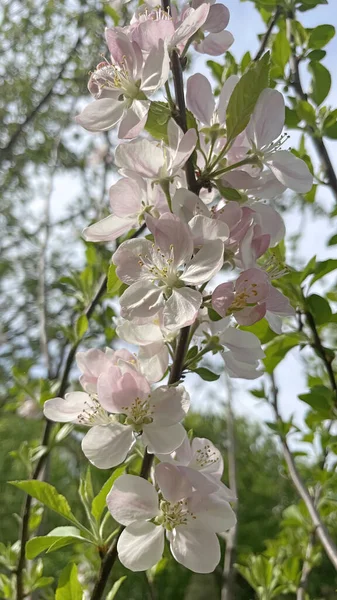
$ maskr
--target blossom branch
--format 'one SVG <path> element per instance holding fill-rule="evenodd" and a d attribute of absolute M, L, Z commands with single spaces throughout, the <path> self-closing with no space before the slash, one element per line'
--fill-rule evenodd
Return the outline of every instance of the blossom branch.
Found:
<path fill-rule="evenodd" d="M 335 398 L 335 402 L 337 406 L 337 383 L 336 379 L 332 365 L 332 361 L 323 345 L 318 332 L 314 317 L 310 311 L 306 309 L 305 314 L 307 321 L 307 323 L 312 333 L 313 339 L 311 345 L 317 353 L 321 359 L 325 367 L 329 380 L 331 389 L 334 394 Z"/>
<path fill-rule="evenodd" d="M 290 82 L 300 100 L 307 101 L 308 97 L 304 91 L 302 86 L 299 65 L 300 59 L 297 55 L 296 50 L 296 44 L 292 28 L 292 22 L 295 18 L 295 14 L 292 10 L 288 15 L 286 21 L 286 27 L 287 35 L 291 50 L 290 62 L 291 82 Z M 331 161 L 328 151 L 322 138 L 318 136 L 314 127 L 307 125 L 306 130 L 310 136 L 313 144 L 319 157 L 327 179 L 327 184 L 330 188 L 336 200 L 337 200 L 337 176 Z"/>
<path fill-rule="evenodd" d="M 292 454 L 290 450 L 285 436 L 282 434 L 281 439 L 284 457 L 287 465 L 290 477 L 298 494 L 303 501 L 308 511 L 314 527 L 314 532 L 319 539 L 330 561 L 337 571 L 337 548 L 318 512 L 314 501 L 304 483 L 298 471 Z M 279 412 L 278 403 L 278 391 L 273 373 L 271 376 L 271 402 L 277 423 L 282 425 L 282 419 Z"/>

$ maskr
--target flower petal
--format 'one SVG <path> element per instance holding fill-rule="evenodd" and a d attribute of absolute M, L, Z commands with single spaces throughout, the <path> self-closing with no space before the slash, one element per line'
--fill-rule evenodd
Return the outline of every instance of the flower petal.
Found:
<path fill-rule="evenodd" d="M 125 459 L 133 444 L 133 435 L 131 427 L 115 422 L 110 425 L 104 426 L 95 426 L 90 429 L 82 441 L 82 450 L 88 460 L 95 466 L 102 469 L 107 469 L 121 464 Z"/>
<path fill-rule="evenodd" d="M 167 346 L 162 341 L 141 346 L 138 353 L 138 358 L 142 371 L 150 382 L 155 382 L 160 381 L 166 373 L 169 362 L 169 354 Z"/>
<path fill-rule="evenodd" d="M 154 518 L 159 514 L 158 501 L 158 495 L 153 485 L 145 479 L 134 475 L 124 474 L 117 479 L 114 483 L 111 490 L 107 496 L 107 502 L 108 508 L 114 519 L 123 525 L 128 525 L 137 521 L 141 521 Z"/>
<path fill-rule="evenodd" d="M 99 221 L 84 229 L 82 234 L 84 239 L 88 241 L 98 242 L 103 241 L 114 241 L 120 236 L 127 232 L 135 226 L 137 222 L 136 219 L 131 217 L 121 218 L 114 215 L 110 215 L 100 221 Z"/>
<path fill-rule="evenodd" d="M 157 177 L 160 170 L 163 165 L 164 161 L 163 151 L 157 143 L 144 139 L 138 139 L 118 146 L 115 153 L 115 161 L 116 165 L 124 170 L 131 170 L 146 178 L 148 177 L 153 178 Z"/>
<path fill-rule="evenodd" d="M 157 313 L 160 309 L 164 302 L 161 289 L 155 287 L 151 281 L 145 280 L 144 281 L 140 280 L 133 284 L 124 292 L 120 298 L 121 314 L 123 318 L 131 319 L 135 317 L 148 317 Z"/>
<path fill-rule="evenodd" d="M 124 283 L 131 284 L 139 280 L 143 281 L 146 276 L 146 271 L 144 274 L 143 264 L 141 258 L 142 256 L 151 255 L 152 251 L 152 243 L 143 238 L 137 239 L 127 240 L 121 244 L 113 255 L 112 261 L 117 267 L 116 271 L 117 275 Z"/>
<path fill-rule="evenodd" d="M 217 240 L 226 241 L 229 237 L 229 229 L 227 224 L 218 219 L 214 219 L 201 215 L 196 215 L 189 221 L 188 225 L 192 232 L 194 243 L 196 247 L 205 244 L 210 241 Z"/>
<path fill-rule="evenodd" d="M 153 418 L 156 425 L 164 426 L 169 426 L 177 423 L 184 419 L 189 409 L 190 403 L 190 397 L 184 386 L 180 385 L 181 386 L 160 386 L 153 391 L 151 395 L 151 403 L 153 406 Z"/>
<path fill-rule="evenodd" d="M 213 33 L 218 33 L 225 29 L 229 22 L 230 14 L 228 8 L 222 4 L 217 3 L 210 6 L 209 12 L 208 16 L 202 28 L 205 32 L 206 31 Z"/>
<path fill-rule="evenodd" d="M 87 130 L 92 132 L 101 131 L 106 131 L 112 128 L 121 120 L 126 109 L 126 105 L 125 102 L 109 98 L 100 98 L 102 99 L 95 100 L 83 109 L 83 110 L 75 119 L 77 123 Z"/>
<path fill-rule="evenodd" d="M 193 242 L 191 233 L 186 223 L 182 221 L 175 215 L 171 213 L 165 213 L 158 219 L 153 218 L 150 214 L 146 216 L 146 223 L 148 227 L 153 234 L 155 239 L 155 243 L 169 259 L 173 251 L 173 266 L 178 266 L 190 259 L 193 251 Z"/>
<path fill-rule="evenodd" d="M 78 424 L 82 424 L 79 418 L 80 414 L 89 407 L 93 406 L 94 404 L 89 394 L 80 391 L 76 392 L 67 393 L 64 399 L 59 397 L 48 400 L 45 403 L 43 409 L 44 414 L 47 419 L 57 422 L 73 422 Z"/>
<path fill-rule="evenodd" d="M 189 497 L 192 493 L 192 486 L 190 482 L 176 466 L 170 463 L 162 462 L 155 467 L 155 479 L 165 499 L 174 503 L 184 498 Z"/>
<path fill-rule="evenodd" d="M 196 9 L 191 8 L 189 11 L 187 16 L 182 22 L 176 30 L 171 40 L 170 44 L 170 48 L 181 44 L 187 42 L 190 37 L 204 24 L 208 16 L 210 5 L 206 2 L 202 4 Z"/>
<path fill-rule="evenodd" d="M 178 330 L 188 325 L 191 325 L 195 320 L 202 302 L 202 297 L 201 293 L 190 288 L 185 287 L 183 288 L 174 289 L 171 296 L 166 302 L 163 313 L 164 326 L 167 330 L 172 331 Z"/>
<path fill-rule="evenodd" d="M 183 525 L 177 527 L 172 533 L 170 546 L 172 554 L 178 562 L 194 572 L 199 573 L 210 573 L 214 571 L 220 560 L 220 545 L 215 533 L 204 528 L 200 528 L 190 525 Z"/>
<path fill-rule="evenodd" d="M 168 78 L 170 66 L 169 56 L 166 45 L 164 43 L 162 39 L 158 43 L 158 47 L 152 48 L 145 62 L 142 77 L 141 89 L 146 95 L 150 95 L 164 85 Z"/>
<path fill-rule="evenodd" d="M 222 268 L 223 262 L 223 253 L 224 249 L 222 240 L 213 240 L 203 245 L 198 252 L 186 266 L 186 269 L 183 274 L 182 279 L 186 284 L 193 285 L 199 285 L 208 281 Z"/>
<path fill-rule="evenodd" d="M 143 522 L 131 524 L 122 533 L 118 541 L 117 548 L 119 560 L 125 567 L 135 572 L 140 571 L 144 571 L 149 569 L 159 562 L 162 556 L 164 549 L 164 529 L 161 527 L 149 522 L 143 521 Z"/>
<path fill-rule="evenodd" d="M 269 167 L 277 179 L 285 186 L 299 193 L 306 193 L 310 191 L 313 183 L 313 177 L 308 168 L 305 162 L 290 152 L 285 150 L 282 150 L 272 153 L 266 162 Z"/>
<path fill-rule="evenodd" d="M 246 130 L 246 135 L 249 140 L 254 142 L 258 149 L 262 148 L 269 145 L 281 135 L 283 129 L 285 118 L 285 107 L 283 95 L 278 90 L 267 88 L 261 92 Z"/>
<path fill-rule="evenodd" d="M 199 52 L 204 54 L 208 54 L 213 56 L 217 56 L 222 54 L 227 51 L 229 47 L 233 44 L 234 40 L 233 35 L 229 31 L 225 30 L 218 33 L 211 33 L 205 37 L 205 39 L 199 43 L 195 44 L 195 49 Z"/>
<path fill-rule="evenodd" d="M 215 533 L 222 533 L 232 528 L 236 522 L 236 517 L 234 512 L 229 503 L 221 499 L 215 494 L 211 494 L 202 498 L 193 498 L 190 502 L 191 509 L 197 516 L 197 523 L 201 522 L 204 527 L 211 530 Z"/>
<path fill-rule="evenodd" d="M 219 98 L 218 107 L 218 115 L 220 124 L 225 123 L 227 106 L 231 95 L 235 87 L 239 80 L 239 77 L 236 75 L 232 75 L 227 78 L 221 90 Z"/>
<path fill-rule="evenodd" d="M 188 78 L 187 82 L 186 101 L 188 107 L 201 123 L 209 125 L 215 109 L 215 102 L 213 92 L 210 83 L 206 77 L 199 73 L 197 73 Z"/>
<path fill-rule="evenodd" d="M 186 432 L 182 424 L 178 423 L 174 425 L 161 427 L 154 424 L 143 426 L 142 442 L 147 448 L 150 453 L 168 454 L 172 452 L 181 445 L 186 435 Z"/>

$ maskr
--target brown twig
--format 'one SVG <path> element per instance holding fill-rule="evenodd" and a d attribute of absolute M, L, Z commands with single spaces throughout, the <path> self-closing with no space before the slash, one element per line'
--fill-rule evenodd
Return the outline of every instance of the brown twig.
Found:
<path fill-rule="evenodd" d="M 285 435 L 281 435 L 281 439 L 284 457 L 287 465 L 290 477 L 296 490 L 306 506 L 314 527 L 314 532 L 320 541 L 330 561 L 337 571 L 337 548 L 322 520 L 315 505 L 315 502 L 309 493 L 297 469 L 294 458 L 289 448 Z M 274 410 L 276 422 L 282 425 L 282 419 L 279 412 L 278 405 L 278 391 L 275 380 L 274 375 L 271 373 L 271 404 Z"/>
<path fill-rule="evenodd" d="M 290 83 L 300 100 L 307 101 L 308 97 L 304 91 L 302 86 L 299 65 L 300 60 L 296 52 L 296 43 L 292 28 L 292 22 L 295 18 L 295 14 L 291 10 L 286 19 L 286 27 L 287 35 L 291 50 L 290 61 L 291 82 Z M 326 176 L 327 184 L 330 188 L 337 202 L 337 176 L 331 161 L 328 151 L 322 138 L 318 136 L 313 126 L 307 125 L 306 130 L 310 137 L 319 157 Z"/>
<path fill-rule="evenodd" d="M 270 19 L 267 30 L 262 38 L 261 44 L 258 51 L 254 57 L 254 61 L 258 61 L 262 56 L 267 47 L 273 29 L 276 24 L 279 17 L 281 13 L 281 8 L 282 7 L 278 6 L 274 14 Z"/>

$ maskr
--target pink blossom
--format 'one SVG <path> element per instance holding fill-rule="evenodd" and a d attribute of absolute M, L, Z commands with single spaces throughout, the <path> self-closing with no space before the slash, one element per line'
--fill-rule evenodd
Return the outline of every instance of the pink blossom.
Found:
<path fill-rule="evenodd" d="M 162 500 L 150 482 L 132 475 L 123 475 L 117 479 L 107 497 L 108 508 L 116 521 L 126 526 L 118 541 L 117 549 L 119 558 L 123 565 L 134 571 L 147 570 L 156 564 L 163 555 L 165 534 L 169 542 L 172 554 L 177 561 L 194 572 L 203 573 L 213 572 L 220 559 L 220 546 L 216 535 L 229 529 L 236 523 L 235 515 L 228 502 L 211 493 L 200 497 L 191 495 L 192 486 L 183 474 L 171 464 L 162 463 L 155 468 L 155 476 L 161 492 Z M 206 545 L 207 552 L 203 551 Z"/>
<path fill-rule="evenodd" d="M 284 100 L 282 94 L 276 90 L 267 88 L 261 93 L 249 123 L 246 129 L 246 135 L 252 147 L 253 152 L 261 161 L 264 165 L 268 167 L 279 182 L 286 187 L 291 189 L 299 193 L 306 193 L 312 188 L 313 178 L 305 162 L 295 156 L 291 152 L 279 149 L 282 142 L 281 135 L 283 129 L 285 118 L 285 111 Z"/>
<path fill-rule="evenodd" d="M 115 159 L 116 164 L 120 169 L 121 174 L 127 175 L 130 170 L 137 173 L 142 177 L 158 182 L 165 180 L 170 180 L 179 173 L 182 168 L 193 151 L 197 141 L 197 135 L 195 129 L 190 129 L 184 134 L 172 118 L 168 124 L 168 138 L 169 142 L 168 146 L 146 139 L 141 139 L 130 142 L 127 144 L 121 144 L 116 148 Z"/>
<path fill-rule="evenodd" d="M 131 240 L 122 243 L 113 256 L 113 262 L 117 265 L 117 276 L 130 286 L 120 298 L 122 317 L 129 319 L 154 315 L 163 309 L 163 324 L 166 329 L 173 330 L 192 324 L 196 317 L 202 302 L 202 293 L 188 286 L 198 286 L 208 281 L 220 270 L 223 263 L 223 243 L 219 240 L 214 240 L 203 245 L 196 255 L 192 256 L 194 247 L 192 235 L 187 225 L 176 216 L 167 212 L 158 219 L 147 216 L 146 222 L 154 237 L 154 244 L 145 239 Z"/>
<path fill-rule="evenodd" d="M 161 386 L 152 391 L 146 378 L 130 366 L 124 365 L 123 369 L 114 365 L 99 375 L 97 382 L 97 395 L 90 395 L 84 392 L 73 392 L 62 398 L 55 398 L 47 401 L 43 407 L 46 418 L 58 422 L 70 422 L 91 427 L 82 442 L 82 449 L 86 457 L 98 468 L 110 468 L 123 462 L 136 440 L 140 439 L 150 452 L 170 453 L 182 443 L 186 434 L 181 422 L 189 408 L 189 397 L 183 386 L 173 387 Z M 118 420 L 120 415 L 125 415 L 125 421 Z"/>
<path fill-rule="evenodd" d="M 91 76 L 89 83 L 89 90 L 96 100 L 88 105 L 76 119 L 84 128 L 90 131 L 107 131 L 119 123 L 119 138 L 131 138 L 136 137 L 145 125 L 150 105 L 149 97 L 162 87 L 168 78 L 169 70 L 169 58 L 167 50 L 163 42 L 159 43 L 158 48 L 152 50 L 144 60 L 141 50 L 136 43 L 131 43 L 124 32 L 106 29 L 106 39 L 111 55 L 111 62 L 100 63 L 95 72 Z"/>
<path fill-rule="evenodd" d="M 160 188 L 151 186 L 149 181 L 146 181 L 136 173 L 129 172 L 128 177 L 122 178 L 111 186 L 109 194 L 110 198 L 110 204 L 113 214 L 94 224 L 83 230 L 83 237 L 89 241 L 113 241 L 131 229 L 140 226 L 144 220 L 145 213 L 149 212 L 155 216 L 159 216 L 160 212 L 167 211 L 167 205 L 163 193 Z"/>
<path fill-rule="evenodd" d="M 212 297 L 212 307 L 223 317 L 232 314 L 240 325 L 251 325 L 260 320 L 266 315 L 267 310 L 271 313 L 275 312 L 276 315 L 293 315 L 294 311 L 286 297 L 272 286 L 266 273 L 258 268 L 252 268 L 243 272 L 235 282 L 231 282 L 220 284 L 214 291 Z"/>

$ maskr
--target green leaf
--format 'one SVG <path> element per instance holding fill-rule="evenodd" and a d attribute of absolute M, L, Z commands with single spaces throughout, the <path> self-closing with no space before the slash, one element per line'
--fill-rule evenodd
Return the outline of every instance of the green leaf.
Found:
<path fill-rule="evenodd" d="M 222 82 L 222 77 L 224 69 L 224 66 L 223 66 L 216 62 L 212 60 L 207 60 L 207 64 L 211 70 L 213 75 L 217 81 L 221 84 Z"/>
<path fill-rule="evenodd" d="M 218 375 L 214 373 L 208 369 L 203 367 L 202 367 L 195 369 L 193 372 L 197 373 L 203 380 L 208 381 L 215 381 L 219 379 L 220 375 Z"/>
<path fill-rule="evenodd" d="M 110 490 L 115 480 L 124 473 L 125 469 L 125 465 L 114 470 L 114 471 L 107 481 L 104 484 L 100 491 L 95 497 L 92 502 L 91 508 L 91 512 L 94 517 L 97 521 L 100 521 L 103 512 L 106 506 L 106 497 Z"/>
<path fill-rule="evenodd" d="M 33 480 L 26 480 L 22 481 L 14 481 L 8 482 L 39 501 L 50 509 L 64 517 L 73 523 L 78 524 L 76 517 L 74 516 L 68 503 L 65 497 L 57 492 L 57 490 L 51 485 L 45 482 Z"/>
<path fill-rule="evenodd" d="M 317 105 L 319 105 L 324 101 L 328 94 L 330 90 L 331 86 L 331 77 L 330 73 L 327 68 L 322 65 L 321 63 L 312 61 L 309 65 L 309 69 L 312 74 L 311 89 L 310 96 Z"/>
<path fill-rule="evenodd" d="M 83 592 L 82 587 L 78 581 L 77 568 L 76 564 L 69 564 L 61 572 L 55 597 L 55 600 L 82 600 L 83 596 Z"/>
<path fill-rule="evenodd" d="M 280 30 L 276 35 L 272 47 L 272 62 L 282 69 L 282 74 L 289 59 L 291 51 L 290 47 L 285 30 Z"/>
<path fill-rule="evenodd" d="M 113 20 L 115 26 L 118 26 L 119 22 L 119 17 L 118 13 L 111 5 L 107 4 L 103 4 L 103 9 L 104 13 L 111 17 Z"/>
<path fill-rule="evenodd" d="M 30 539 L 26 545 L 26 558 L 30 560 L 33 559 L 44 551 L 51 552 L 71 544 L 81 541 L 88 542 L 88 540 L 80 535 L 80 530 L 75 527 L 70 526 L 68 527 L 59 527 L 54 529 L 46 536 L 41 536 Z"/>
<path fill-rule="evenodd" d="M 322 418 L 327 419 L 331 418 L 333 406 L 334 404 L 332 391 L 321 384 L 320 386 L 315 386 L 307 393 L 299 395 L 299 399 L 306 403 L 316 412 L 320 414 Z"/>
<path fill-rule="evenodd" d="M 118 277 L 116 273 L 116 266 L 112 263 L 109 267 L 108 273 L 107 290 L 109 294 L 113 295 L 117 294 L 122 284 L 122 282 Z"/>
<path fill-rule="evenodd" d="M 239 327 L 244 331 L 247 331 L 257 336 L 261 343 L 265 344 L 271 341 L 277 334 L 271 330 L 268 323 L 267 319 L 262 319 L 255 324 L 248 326 L 243 326 Z"/>
<path fill-rule="evenodd" d="M 77 319 L 75 327 L 76 335 L 79 340 L 83 337 L 87 330 L 89 325 L 88 318 L 83 314 Z"/>
<path fill-rule="evenodd" d="M 306 303 L 317 325 L 321 325 L 330 321 L 332 313 L 329 303 L 326 299 L 316 294 L 313 294 L 306 298 Z"/>
<path fill-rule="evenodd" d="M 299 118 L 298 115 L 296 111 L 286 106 L 285 109 L 285 124 L 287 128 L 296 128 L 299 122 Z"/>
<path fill-rule="evenodd" d="M 268 86 L 269 78 L 269 53 L 266 53 L 260 60 L 253 64 L 241 78 L 235 87 L 228 103 L 226 118 L 227 141 L 231 141 L 239 135 L 247 126 L 261 92 Z"/>
<path fill-rule="evenodd" d="M 337 109 L 331 111 L 325 118 L 323 122 L 323 128 L 322 135 L 330 138 L 331 139 L 337 139 Z"/>
<path fill-rule="evenodd" d="M 334 235 L 330 238 L 328 242 L 328 246 L 332 246 L 337 244 L 337 234 Z"/>
<path fill-rule="evenodd" d="M 327 274 L 331 272 L 336 269 L 337 269 L 337 259 L 326 259 L 328 260 L 318 262 L 316 263 L 315 274 L 311 282 L 311 285 L 315 282 L 322 278 Z"/>
<path fill-rule="evenodd" d="M 324 47 L 335 35 L 335 29 L 332 25 L 326 24 L 324 25 L 320 25 L 314 28 L 310 34 L 308 44 L 309 48 L 320 49 Z"/>
<path fill-rule="evenodd" d="M 167 125 L 169 120 L 171 116 L 171 112 L 168 103 L 155 101 L 157 102 L 151 102 L 145 129 L 150 135 L 156 139 L 161 140 L 168 141 L 167 132 Z"/>
<path fill-rule="evenodd" d="M 301 274 L 299 282 L 301 283 L 310 275 L 315 271 L 316 265 L 316 256 L 315 256 L 311 258 L 303 270 Z"/>
<path fill-rule="evenodd" d="M 314 107 L 308 102 L 303 100 L 302 100 L 298 102 L 297 109 L 297 113 L 300 118 L 300 119 L 305 121 L 310 125 L 315 126 L 316 124 L 316 115 Z"/>
<path fill-rule="evenodd" d="M 326 55 L 326 51 L 322 50 L 312 50 L 306 57 L 312 61 L 321 61 Z"/>
<path fill-rule="evenodd" d="M 112 588 L 107 596 L 106 600 L 114 600 L 120 588 L 123 583 L 127 578 L 127 576 L 122 576 L 121 578 L 114 583 Z"/>
<path fill-rule="evenodd" d="M 291 349 L 299 345 L 304 339 L 303 334 L 299 333 L 291 333 L 287 334 L 282 334 L 274 338 L 268 345 L 265 350 L 266 355 L 264 360 L 263 360 L 267 373 L 271 374 L 277 366 Z"/>

